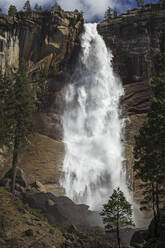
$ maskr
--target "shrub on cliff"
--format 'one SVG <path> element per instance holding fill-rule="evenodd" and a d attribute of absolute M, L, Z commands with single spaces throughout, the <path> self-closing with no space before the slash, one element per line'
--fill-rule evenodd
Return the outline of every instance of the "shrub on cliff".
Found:
<path fill-rule="evenodd" d="M 55 1 L 54 5 L 52 6 L 52 10 L 58 11 L 62 10 L 60 5 Z"/>
<path fill-rule="evenodd" d="M 105 12 L 104 17 L 105 20 L 111 19 L 113 16 L 113 11 L 109 6 Z"/>
<path fill-rule="evenodd" d="M 42 10 L 42 6 L 40 6 L 36 3 L 34 7 L 34 10 L 37 12 L 42 12 L 43 8 Z"/>

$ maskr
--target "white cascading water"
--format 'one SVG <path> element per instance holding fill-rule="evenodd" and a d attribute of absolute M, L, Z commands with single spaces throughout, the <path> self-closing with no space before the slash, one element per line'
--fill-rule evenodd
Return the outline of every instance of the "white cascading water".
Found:
<path fill-rule="evenodd" d="M 103 204 L 108 200 L 114 188 L 119 187 L 125 194 L 128 200 L 129 195 L 122 166 L 123 159 L 122 134 L 124 122 L 120 117 L 120 113 L 119 104 L 120 98 L 124 93 L 120 80 L 114 75 L 112 64 L 112 53 L 107 48 L 104 41 L 97 31 L 97 24 L 85 24 L 85 31 L 81 39 L 82 52 L 79 64 L 76 69 L 71 83 L 67 88 L 65 97 L 66 103 L 63 119 L 64 139 L 66 152 L 63 166 L 64 176 L 61 182 L 67 196 L 77 203 L 83 203 L 89 205 L 91 210 L 97 210 L 101 208 Z"/>

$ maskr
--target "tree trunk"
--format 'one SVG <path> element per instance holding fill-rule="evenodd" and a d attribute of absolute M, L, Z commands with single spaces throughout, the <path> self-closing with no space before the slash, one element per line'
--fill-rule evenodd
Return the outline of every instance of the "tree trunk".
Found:
<path fill-rule="evenodd" d="M 11 184 L 12 197 L 14 200 L 15 196 L 15 192 L 16 176 L 16 172 L 17 166 L 16 168 L 17 164 L 18 152 L 18 142 L 17 137 L 15 137 L 14 142 L 13 156 L 12 165 L 12 186 Z"/>
<path fill-rule="evenodd" d="M 159 185 L 157 181 L 156 186 L 156 204 L 157 214 L 157 218 L 158 222 L 160 218 L 160 212 L 159 203 L 160 205 L 159 196 Z"/>
<path fill-rule="evenodd" d="M 120 248 L 120 238 L 119 227 L 117 223 L 116 231 L 117 237 L 118 247 Z"/>
<path fill-rule="evenodd" d="M 156 200 L 155 202 L 155 189 L 153 181 L 152 183 L 152 206 L 154 218 L 156 219 L 156 215 L 155 204 Z"/>
<path fill-rule="evenodd" d="M 159 186 L 157 182 L 156 183 L 156 193 L 155 191 L 156 199 L 156 211 L 157 215 L 156 213 L 155 224 L 155 235 L 157 238 L 159 234 L 158 233 L 158 228 L 160 217 L 159 201 Z"/>

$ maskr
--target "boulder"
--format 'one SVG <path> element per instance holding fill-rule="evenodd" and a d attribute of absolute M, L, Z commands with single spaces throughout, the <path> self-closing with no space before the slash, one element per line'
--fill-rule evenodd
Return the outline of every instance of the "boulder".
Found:
<path fill-rule="evenodd" d="M 29 229 L 25 231 L 25 235 L 28 236 L 33 236 L 34 234 L 32 229 Z"/>
<path fill-rule="evenodd" d="M 43 192 L 46 193 L 46 189 L 44 185 L 40 182 L 36 180 L 35 182 L 30 185 L 33 191 L 34 190 L 35 190 L 39 192 Z"/>
<path fill-rule="evenodd" d="M 130 243 L 130 245 L 136 248 L 140 248 L 142 244 L 144 244 L 145 241 L 148 240 L 149 233 L 148 230 L 138 230 L 137 232 L 136 230 L 132 237 Z"/>
<path fill-rule="evenodd" d="M 140 230 L 135 232 L 131 240 L 130 245 L 136 248 L 144 247 L 145 248 L 164 248 L 165 246 L 165 209 L 161 209 L 160 214 L 160 220 L 158 221 L 155 219 L 152 220 L 148 228 L 148 230 Z M 155 233 L 155 228 L 157 228 L 157 233 Z M 143 243 L 143 247 L 142 245 Z"/>
<path fill-rule="evenodd" d="M 96 217 L 96 212 L 93 212 L 88 210 L 88 206 L 82 204 L 78 205 L 77 205 L 71 200 L 67 197 L 57 197 L 50 193 L 45 193 L 25 192 L 23 198 L 24 203 L 29 205 L 30 207 L 38 210 L 42 212 L 47 218 L 49 223 L 52 224 L 58 225 L 63 227 L 67 227 L 69 229 L 68 233 L 76 233 L 76 226 L 91 226 L 96 224 L 95 221 L 95 216 L 98 221 L 97 224 L 101 223 L 101 219 L 98 213 Z"/>

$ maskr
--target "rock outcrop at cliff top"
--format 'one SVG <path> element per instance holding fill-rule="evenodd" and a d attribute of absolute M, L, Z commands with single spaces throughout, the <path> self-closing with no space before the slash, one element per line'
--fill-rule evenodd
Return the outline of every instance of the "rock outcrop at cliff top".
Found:
<path fill-rule="evenodd" d="M 6 15 L 1 14 L 0 17 L 0 66 L 2 70 L 5 70 L 7 66 L 12 67 L 13 71 L 17 67 L 19 63 L 19 58 L 29 62 L 31 71 L 35 71 L 38 69 L 43 69 L 46 62 L 48 67 L 55 63 L 56 65 L 61 63 L 64 64 L 69 62 L 69 60 L 72 56 L 73 49 L 79 46 L 79 34 L 82 28 L 83 20 L 82 15 L 78 12 L 66 12 L 62 11 L 46 11 L 39 13 L 34 12 L 30 13 L 18 12 L 17 17 L 10 17 Z"/>
<path fill-rule="evenodd" d="M 160 51 L 161 37 L 163 32 L 165 32 L 165 8 L 159 4 L 150 4 L 140 9 L 136 9 L 108 21 L 104 21 L 98 25 L 98 31 L 103 37 L 107 45 L 112 51 L 114 56 L 113 63 L 115 71 L 121 78 L 125 89 L 125 95 L 122 100 L 122 104 L 124 108 L 124 115 L 129 117 L 126 127 L 126 156 L 127 159 L 126 164 L 129 178 L 130 182 L 130 188 L 136 191 L 135 197 L 138 201 L 141 199 L 140 192 L 141 191 L 138 187 L 138 182 L 135 182 L 133 186 L 130 178 L 133 162 L 134 164 L 133 151 L 134 141 L 134 136 L 138 134 L 139 129 L 146 118 L 150 106 L 150 102 L 152 94 L 151 86 L 152 78 L 155 73 L 155 60 Z"/>

